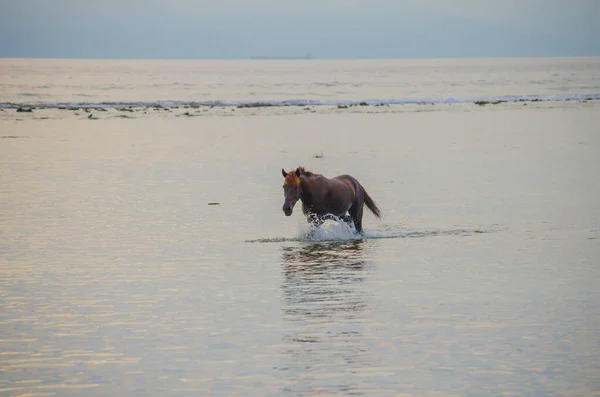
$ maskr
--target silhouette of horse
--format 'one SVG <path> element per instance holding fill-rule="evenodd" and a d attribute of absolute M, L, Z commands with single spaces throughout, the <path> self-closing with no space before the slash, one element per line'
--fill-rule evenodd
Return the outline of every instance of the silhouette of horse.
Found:
<path fill-rule="evenodd" d="M 322 175 L 307 171 L 303 167 L 298 167 L 295 171 L 286 172 L 283 168 L 282 173 L 285 179 L 283 187 L 285 200 L 282 209 L 286 216 L 290 216 L 297 201 L 302 200 L 302 209 L 309 222 L 314 223 L 318 226 L 333 215 L 349 223 L 353 223 L 357 232 L 362 234 L 362 221 L 364 204 L 376 217 L 381 218 L 381 212 L 364 188 L 355 178 L 349 175 L 342 175 L 329 179 Z"/>

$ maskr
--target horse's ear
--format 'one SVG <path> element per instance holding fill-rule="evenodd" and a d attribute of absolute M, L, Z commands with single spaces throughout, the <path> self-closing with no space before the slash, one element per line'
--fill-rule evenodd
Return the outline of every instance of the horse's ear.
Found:
<path fill-rule="evenodd" d="M 284 178 L 287 177 L 287 174 L 283 168 L 282 169 L 282 174 Z"/>
<path fill-rule="evenodd" d="M 300 177 L 301 173 L 301 171 L 298 167 L 295 172 L 298 177 Z"/>

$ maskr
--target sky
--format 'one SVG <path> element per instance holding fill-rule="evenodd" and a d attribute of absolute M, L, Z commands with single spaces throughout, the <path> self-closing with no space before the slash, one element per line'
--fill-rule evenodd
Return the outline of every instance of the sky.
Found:
<path fill-rule="evenodd" d="M 0 57 L 48 58 L 153 59 L 247 59 L 253 56 L 300 56 L 310 53 L 319 59 L 387 58 L 422 58 L 575 56 L 600 55 L 600 1 L 596 0 L 211 0 L 0 0 Z"/>

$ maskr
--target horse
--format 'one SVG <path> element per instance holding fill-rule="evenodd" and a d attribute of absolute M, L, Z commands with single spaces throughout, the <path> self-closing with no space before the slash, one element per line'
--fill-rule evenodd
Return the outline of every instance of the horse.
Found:
<path fill-rule="evenodd" d="M 349 175 L 341 175 L 330 179 L 318 174 L 308 171 L 303 167 L 299 167 L 295 170 L 287 172 L 282 168 L 282 174 L 284 178 L 284 196 L 285 200 L 282 209 L 286 216 L 292 215 L 293 209 L 298 200 L 302 200 L 302 210 L 309 223 L 313 223 L 319 226 L 333 215 L 349 223 L 353 223 L 356 231 L 362 235 L 362 228 L 363 206 L 365 205 L 376 217 L 381 218 L 382 214 L 379 208 L 360 183 L 353 177 Z"/>

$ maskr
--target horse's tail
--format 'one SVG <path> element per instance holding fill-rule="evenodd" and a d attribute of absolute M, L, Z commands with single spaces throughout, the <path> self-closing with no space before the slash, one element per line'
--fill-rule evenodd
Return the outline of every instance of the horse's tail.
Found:
<path fill-rule="evenodd" d="M 367 207 L 377 218 L 381 218 L 382 214 L 380 210 L 374 201 L 368 194 L 364 188 L 363 187 L 364 198 L 364 202 Z"/>

